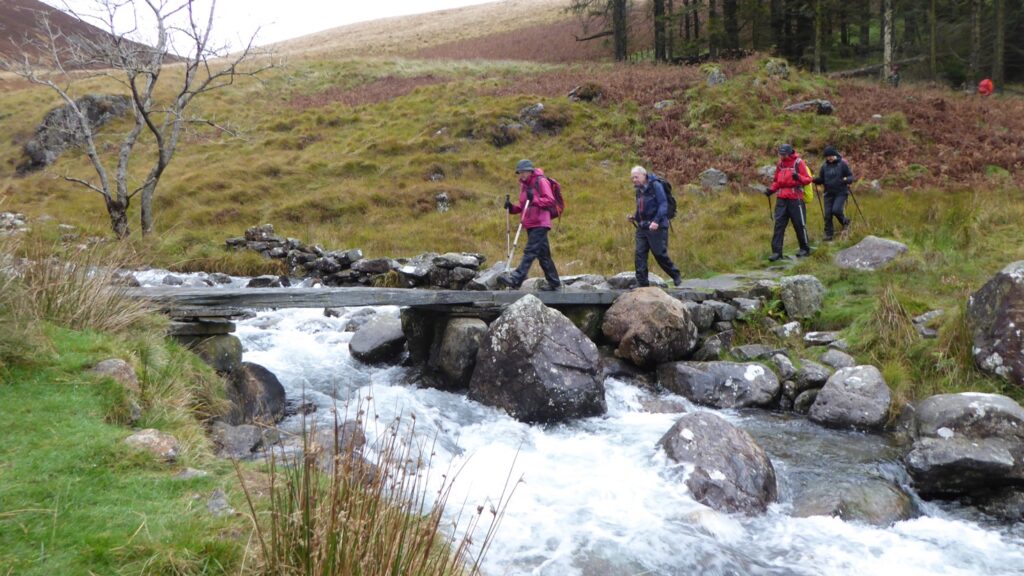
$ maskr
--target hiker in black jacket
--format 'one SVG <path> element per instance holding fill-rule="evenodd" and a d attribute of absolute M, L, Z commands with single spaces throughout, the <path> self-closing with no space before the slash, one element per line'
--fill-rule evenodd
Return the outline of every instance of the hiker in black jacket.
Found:
<path fill-rule="evenodd" d="M 825 189 L 824 196 L 824 241 L 832 241 L 834 234 L 833 217 L 839 220 L 844 229 L 849 226 L 850 220 L 844 215 L 844 207 L 850 192 L 849 186 L 854 180 L 853 174 L 847 162 L 840 156 L 835 148 L 827 145 L 824 150 L 825 161 L 813 181 L 817 184 L 823 184 Z"/>

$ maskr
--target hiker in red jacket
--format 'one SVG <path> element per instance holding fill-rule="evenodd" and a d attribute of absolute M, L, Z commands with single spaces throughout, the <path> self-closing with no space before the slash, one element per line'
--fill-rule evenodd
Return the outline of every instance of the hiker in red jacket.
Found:
<path fill-rule="evenodd" d="M 551 226 L 551 210 L 555 208 L 556 202 L 549 182 L 542 169 L 536 168 L 530 160 L 525 159 L 518 162 L 515 169 L 520 185 L 519 204 L 513 204 L 507 200 L 505 207 L 511 214 L 522 214 L 521 219 L 522 225 L 527 231 L 527 241 L 521 262 L 515 270 L 501 275 L 497 279 L 500 284 L 512 288 L 519 288 L 527 276 L 534 260 L 538 260 L 545 277 L 546 283 L 544 290 L 559 290 L 561 286 L 560 278 L 551 255 L 548 236 Z"/>
<path fill-rule="evenodd" d="M 782 144 L 778 149 L 780 160 L 777 165 L 774 180 L 769 189 L 765 191 L 766 197 L 777 192 L 778 196 L 774 214 L 775 224 L 771 245 L 773 254 L 767 259 L 774 262 L 783 258 L 783 244 L 785 231 L 788 221 L 792 223 L 801 249 L 796 253 L 796 257 L 805 257 L 811 253 L 806 228 L 806 210 L 803 186 L 811 183 L 812 179 L 806 164 L 790 144 Z"/>
<path fill-rule="evenodd" d="M 993 93 L 994 89 L 994 85 L 991 79 L 985 78 L 979 82 L 978 89 L 978 93 L 982 96 L 989 96 Z"/>

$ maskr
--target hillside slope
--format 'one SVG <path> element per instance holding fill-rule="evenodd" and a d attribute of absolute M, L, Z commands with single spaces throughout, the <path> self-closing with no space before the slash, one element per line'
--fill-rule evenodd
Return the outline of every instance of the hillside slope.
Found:
<path fill-rule="evenodd" d="M 273 50 L 291 57 L 343 58 L 361 56 L 408 56 L 420 50 L 458 40 L 485 37 L 521 28 L 547 24 L 568 18 L 564 10 L 567 3 L 562 0 L 505 0 L 502 1 L 422 14 L 394 17 L 338 27 L 269 46 Z"/>

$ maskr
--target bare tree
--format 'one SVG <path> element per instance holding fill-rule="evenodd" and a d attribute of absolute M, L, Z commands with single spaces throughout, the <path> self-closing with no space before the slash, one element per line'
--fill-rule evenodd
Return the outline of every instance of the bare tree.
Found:
<path fill-rule="evenodd" d="M 255 75 L 271 67 L 270 61 L 242 68 L 255 54 L 252 37 L 240 52 L 227 56 L 227 47 L 213 45 L 211 34 L 216 0 L 211 0 L 208 13 L 198 14 L 195 0 L 95 0 L 103 17 L 78 15 L 66 5 L 67 11 L 84 21 L 98 21 L 109 35 L 65 36 L 45 15 L 40 18 L 40 39 L 34 47 L 47 55 L 41 60 L 34 60 L 27 45 L 19 61 L 3 60 L 0 64 L 31 82 L 48 87 L 60 96 L 76 121 L 83 145 L 96 176 L 88 179 L 65 175 L 65 179 L 83 186 L 103 196 L 114 233 L 121 239 L 130 235 L 127 213 L 131 200 L 138 196 L 140 200 L 142 234 L 153 233 L 155 220 L 153 199 L 161 178 L 171 162 L 187 124 L 200 123 L 223 129 L 211 119 L 185 113 L 198 96 L 231 85 L 238 77 Z M 84 111 L 76 103 L 76 84 L 97 76 L 109 77 L 122 85 L 130 97 L 134 122 L 130 130 L 121 137 L 116 154 L 104 155 Z M 155 154 L 144 178 L 132 177 L 128 165 L 141 154 L 136 147 L 145 132 L 155 140 Z M 151 23 L 145 27 L 154 37 L 150 46 L 132 40 L 130 36 L 141 32 L 140 20 Z M 134 25 L 130 30 L 119 30 L 120 13 L 127 10 Z M 172 89 L 156 91 L 163 76 Z M 141 15 L 135 11 L 138 4 Z"/>
<path fill-rule="evenodd" d="M 614 56 L 617 61 L 625 61 L 628 56 L 627 46 L 628 34 L 628 0 L 571 0 L 568 11 L 579 16 L 584 23 L 584 30 L 591 21 L 598 20 L 603 27 L 610 24 L 611 28 L 582 38 L 576 37 L 577 41 L 584 41 L 606 36 L 612 36 L 614 45 Z"/>

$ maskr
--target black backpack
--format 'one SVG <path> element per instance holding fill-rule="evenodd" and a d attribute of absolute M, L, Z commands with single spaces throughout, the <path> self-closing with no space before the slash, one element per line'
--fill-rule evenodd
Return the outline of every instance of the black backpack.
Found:
<path fill-rule="evenodd" d="M 667 201 L 667 217 L 671 220 L 676 216 L 677 210 L 677 203 L 675 197 L 674 197 L 671 183 L 664 179 L 652 173 L 648 176 L 653 180 L 660 181 L 662 185 Z"/>

